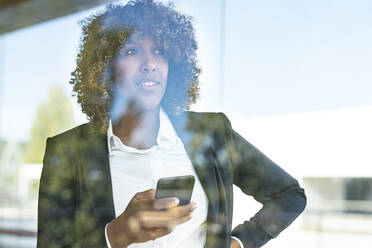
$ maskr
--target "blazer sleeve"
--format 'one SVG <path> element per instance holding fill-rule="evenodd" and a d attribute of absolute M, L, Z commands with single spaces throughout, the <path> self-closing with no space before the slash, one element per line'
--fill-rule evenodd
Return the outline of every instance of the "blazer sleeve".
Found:
<path fill-rule="evenodd" d="M 291 224 L 304 209 L 306 205 L 306 197 L 303 189 L 299 186 L 298 181 L 277 165 L 235 131 L 231 128 L 231 123 L 223 113 L 226 133 L 228 142 L 227 147 L 232 164 L 233 183 L 239 187 L 244 193 L 253 196 L 255 200 L 263 204 L 262 208 L 249 220 L 233 229 L 232 235 L 240 239 L 243 243 L 245 248 L 258 247 L 262 246 L 271 239 L 277 237 L 277 235 Z"/>
<path fill-rule="evenodd" d="M 74 163 L 74 157 L 71 151 L 71 144 L 67 145 L 71 140 L 65 139 L 57 141 L 53 138 L 48 138 L 43 162 L 43 166 L 39 189 L 38 210 L 38 223 L 37 248 L 72 247 L 104 247 L 104 226 L 100 228 L 91 227 L 89 232 L 79 236 L 79 231 L 76 227 L 76 222 L 78 218 L 76 207 L 76 201 Z M 90 222 L 86 221 L 86 226 L 91 226 Z"/>

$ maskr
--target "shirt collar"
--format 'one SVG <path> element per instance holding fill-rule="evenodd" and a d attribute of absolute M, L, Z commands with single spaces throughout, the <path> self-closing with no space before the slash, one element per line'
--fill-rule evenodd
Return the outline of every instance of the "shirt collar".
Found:
<path fill-rule="evenodd" d="M 174 147 L 177 143 L 178 137 L 170 120 L 168 116 L 162 108 L 160 108 L 159 115 L 159 130 L 158 135 L 156 140 L 158 146 L 166 151 L 168 151 Z M 130 152 L 139 153 L 143 154 L 148 152 L 152 148 L 144 150 L 140 150 L 132 147 L 127 146 L 121 142 L 121 141 L 117 136 L 113 134 L 112 123 L 109 119 L 109 125 L 107 131 L 108 147 L 109 155 L 111 156 L 114 149 L 124 150 Z"/>

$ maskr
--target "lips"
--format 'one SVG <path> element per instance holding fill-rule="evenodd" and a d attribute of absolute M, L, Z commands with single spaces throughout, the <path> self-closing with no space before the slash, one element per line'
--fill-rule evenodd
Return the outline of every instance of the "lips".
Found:
<path fill-rule="evenodd" d="M 151 80 L 143 80 L 145 81 L 140 81 L 136 83 L 136 86 L 140 88 L 141 89 L 149 91 L 153 90 L 160 86 L 160 82 Z"/>

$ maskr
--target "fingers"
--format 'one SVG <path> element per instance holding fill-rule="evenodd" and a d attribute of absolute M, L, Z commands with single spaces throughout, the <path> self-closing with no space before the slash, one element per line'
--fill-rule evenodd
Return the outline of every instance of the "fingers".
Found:
<path fill-rule="evenodd" d="M 176 218 L 184 216 L 192 212 L 196 209 L 196 203 L 194 202 L 192 202 L 188 204 L 189 205 L 175 207 L 173 208 L 169 208 L 168 210 L 163 212 L 165 216 L 165 214 L 169 214 L 171 217 Z"/>
<path fill-rule="evenodd" d="M 165 210 L 167 211 L 152 211 L 150 210 L 146 211 L 142 211 L 141 215 L 142 214 L 148 217 L 161 218 L 179 218 L 186 215 L 190 213 L 196 208 L 196 204 L 193 202 L 187 205 L 183 206 L 178 206 L 171 208 Z"/>
<path fill-rule="evenodd" d="M 153 229 L 150 229 L 146 231 L 146 234 L 151 238 L 149 239 L 153 240 L 160 237 L 164 236 L 172 232 L 172 230 L 168 228 L 157 228 Z"/>
<path fill-rule="evenodd" d="M 170 208 L 177 206 L 179 203 L 179 199 L 177 198 L 161 198 L 163 199 L 158 199 L 154 200 L 153 207 L 158 210 Z"/>
<path fill-rule="evenodd" d="M 190 203 L 189 205 L 176 207 L 169 209 L 165 211 L 143 211 L 138 214 L 138 219 L 141 226 L 148 229 L 155 228 L 173 228 L 176 226 L 186 222 L 191 219 L 192 215 L 191 214 L 196 207 L 195 203 Z"/>
<path fill-rule="evenodd" d="M 140 223 L 143 228 L 167 228 L 172 230 L 175 226 L 182 224 L 186 222 L 192 218 L 192 214 L 190 214 L 177 218 L 172 218 L 168 216 L 161 217 L 157 216 L 145 216 L 140 219 Z"/>

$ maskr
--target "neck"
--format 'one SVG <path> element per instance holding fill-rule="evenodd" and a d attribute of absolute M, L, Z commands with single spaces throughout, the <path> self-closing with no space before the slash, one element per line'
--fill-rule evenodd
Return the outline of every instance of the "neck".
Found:
<path fill-rule="evenodd" d="M 145 110 L 137 112 L 127 111 L 119 120 L 119 121 L 113 124 L 113 133 L 125 144 L 129 146 L 134 147 L 138 149 L 146 149 L 156 144 L 156 138 L 158 134 L 159 128 L 159 115 L 160 107 L 149 110 Z"/>

